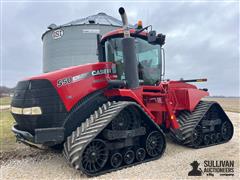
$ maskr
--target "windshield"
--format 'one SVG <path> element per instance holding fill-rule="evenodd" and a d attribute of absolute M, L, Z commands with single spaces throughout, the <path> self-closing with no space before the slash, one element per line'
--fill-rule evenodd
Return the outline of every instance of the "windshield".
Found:
<path fill-rule="evenodd" d="M 140 82 L 141 84 L 150 85 L 154 85 L 158 82 L 160 81 L 161 73 L 160 46 L 158 45 L 154 45 L 150 44 L 145 40 L 139 38 L 135 38 L 136 51 L 136 55 L 138 63 L 138 69 Z M 125 79 L 123 57 L 121 39 L 123 38 L 116 38 L 106 41 L 105 44 L 106 59 L 108 62 L 112 62 L 116 64 L 118 79 L 124 80 Z"/>

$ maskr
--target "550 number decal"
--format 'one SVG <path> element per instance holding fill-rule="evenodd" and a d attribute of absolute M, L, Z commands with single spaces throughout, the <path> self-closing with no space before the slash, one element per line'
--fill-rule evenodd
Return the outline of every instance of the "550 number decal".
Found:
<path fill-rule="evenodd" d="M 72 82 L 72 77 L 68 77 L 68 78 L 61 79 L 57 81 L 57 87 L 60 87 L 64 85 L 69 84 Z"/>
<path fill-rule="evenodd" d="M 96 70 L 89 72 L 81 74 L 71 77 L 63 78 L 64 79 L 59 79 L 57 82 L 57 87 L 60 87 L 68 84 L 77 82 L 81 80 L 82 79 L 89 78 L 87 77 L 102 75 L 106 74 L 110 74 L 112 73 L 112 69 L 98 69 L 100 70 Z"/>

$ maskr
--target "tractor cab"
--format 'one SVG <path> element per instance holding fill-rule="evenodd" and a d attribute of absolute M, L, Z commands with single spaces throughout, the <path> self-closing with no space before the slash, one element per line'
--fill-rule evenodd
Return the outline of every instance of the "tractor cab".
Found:
<path fill-rule="evenodd" d="M 154 38 L 152 33 L 144 31 L 139 32 L 139 29 L 130 29 L 130 36 L 134 38 L 135 44 L 138 73 L 139 81 L 139 85 L 154 85 L 158 84 L 161 80 L 163 63 L 163 54 L 162 46 L 164 43 L 164 39 L 158 40 L 161 38 L 165 38 L 164 34 L 160 36 L 159 35 Z M 101 40 L 100 45 L 101 50 L 99 51 L 101 55 L 99 60 L 103 62 L 113 62 L 116 66 L 116 71 L 118 80 L 125 80 L 123 53 L 122 40 L 124 35 L 124 31 L 125 30 L 121 29 L 110 32 L 104 36 L 103 36 Z"/>

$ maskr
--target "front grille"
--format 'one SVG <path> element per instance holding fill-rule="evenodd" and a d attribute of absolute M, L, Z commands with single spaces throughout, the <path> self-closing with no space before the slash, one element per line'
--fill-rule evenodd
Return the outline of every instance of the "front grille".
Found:
<path fill-rule="evenodd" d="M 66 116 L 67 112 L 64 105 L 55 89 L 52 85 L 48 80 L 30 80 L 26 81 L 22 81 L 18 83 L 14 93 L 14 96 L 12 101 L 11 106 L 16 107 L 24 108 L 37 106 L 41 107 L 42 115 L 23 115 L 13 114 L 13 118 L 14 117 L 20 129 L 34 134 L 34 130 L 37 128 L 46 128 L 57 127 L 61 126 Z"/>

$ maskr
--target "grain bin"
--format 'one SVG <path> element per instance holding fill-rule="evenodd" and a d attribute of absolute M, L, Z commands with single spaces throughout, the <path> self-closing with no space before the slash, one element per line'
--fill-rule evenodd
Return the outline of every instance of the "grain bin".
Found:
<path fill-rule="evenodd" d="M 43 47 L 43 72 L 49 72 L 63 68 L 81 64 L 97 62 L 98 60 L 96 53 L 97 53 L 97 43 L 96 38 L 97 34 L 105 34 L 105 33 L 120 27 L 122 26 L 122 22 L 104 13 L 98 13 L 98 14 L 90 16 L 70 22 L 66 24 L 58 26 L 54 24 L 49 25 L 48 30 L 42 35 Z"/>

